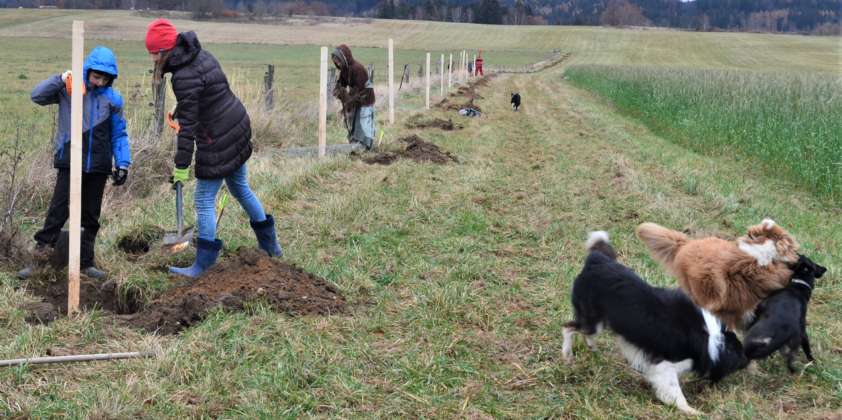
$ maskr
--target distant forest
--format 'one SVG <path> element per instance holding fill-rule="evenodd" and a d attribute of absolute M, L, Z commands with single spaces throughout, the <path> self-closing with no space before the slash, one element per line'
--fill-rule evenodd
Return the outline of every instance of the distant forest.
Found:
<path fill-rule="evenodd" d="M 313 15 L 347 16 L 474 23 L 522 25 L 572 25 L 651 26 L 679 28 L 702 31 L 737 31 L 782 32 L 828 35 L 839 35 L 842 0 L 558 0 L 322 0 L 315 1 L 249 0 L 0 0 L 0 7 L 45 7 L 93 9 L 178 10 L 192 12 L 194 19 L 265 19 L 274 16 Z"/>

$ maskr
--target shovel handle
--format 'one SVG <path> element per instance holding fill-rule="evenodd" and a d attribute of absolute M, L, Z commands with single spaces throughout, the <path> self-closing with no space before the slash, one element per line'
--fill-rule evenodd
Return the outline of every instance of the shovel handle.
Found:
<path fill-rule="evenodd" d="M 183 204 L 182 183 L 179 181 L 174 184 L 176 192 L 176 206 L 177 228 L 179 239 L 183 234 Z"/>

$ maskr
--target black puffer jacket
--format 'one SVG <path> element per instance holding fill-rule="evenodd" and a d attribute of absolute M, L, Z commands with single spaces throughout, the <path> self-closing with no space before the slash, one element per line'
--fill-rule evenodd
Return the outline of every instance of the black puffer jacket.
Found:
<path fill-rule="evenodd" d="M 187 168 L 191 163 L 195 143 L 196 153 L 195 177 L 202 179 L 218 179 L 230 175 L 250 158 L 252 152 L 250 120 L 244 106 L 230 89 L 227 79 L 218 62 L 209 52 L 203 50 L 195 33 L 191 31 L 179 34 L 174 48 L 167 59 L 163 71 L 172 73 L 172 88 L 178 102 L 176 114 L 180 125 L 175 163 L 178 168 Z"/>

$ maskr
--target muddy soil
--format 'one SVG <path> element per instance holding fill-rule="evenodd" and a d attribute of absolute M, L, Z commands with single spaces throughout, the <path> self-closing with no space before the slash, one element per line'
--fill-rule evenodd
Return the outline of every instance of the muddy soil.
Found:
<path fill-rule="evenodd" d="M 411 135 L 411 136 L 399 139 L 403 147 L 401 150 L 393 152 L 381 152 L 373 154 L 363 155 L 359 155 L 361 160 L 368 164 L 374 164 L 389 165 L 400 159 L 410 159 L 416 162 L 423 163 L 427 163 L 446 164 L 452 162 L 459 162 L 457 158 L 448 152 L 442 150 L 435 144 L 425 141 L 417 135 Z"/>
<path fill-rule="evenodd" d="M 462 125 L 453 123 L 451 119 L 446 120 L 438 118 L 424 119 L 422 114 L 416 114 L 409 119 L 405 124 L 406 128 L 414 129 L 437 128 L 446 131 L 460 130 L 464 128 Z"/>
<path fill-rule="evenodd" d="M 144 311 L 119 318 L 129 326 L 161 334 L 174 334 L 201 321 L 212 310 L 219 308 L 230 310 L 241 310 L 247 301 L 264 301 L 275 310 L 293 315 L 325 315 L 343 312 L 346 300 L 337 290 L 323 279 L 277 259 L 270 258 L 262 251 L 252 248 L 242 248 L 233 255 L 227 257 L 198 279 L 171 289 L 150 303 Z"/>
<path fill-rule="evenodd" d="M 41 298 L 42 302 L 23 305 L 23 309 L 28 312 L 26 320 L 31 323 L 38 323 L 47 324 L 62 316 L 66 315 L 67 311 L 68 288 L 66 276 L 59 276 L 58 279 L 38 276 L 27 282 L 24 287 L 32 294 Z M 137 311 L 142 307 L 142 302 L 138 295 L 129 291 L 120 295 L 117 282 L 111 280 L 99 281 L 82 276 L 80 280 L 80 306 L 82 310 L 100 309 L 119 314 L 129 314 Z"/>
<path fill-rule="evenodd" d="M 477 88 L 486 87 L 491 79 L 496 75 L 488 75 L 474 81 L 464 86 L 462 86 L 441 101 L 436 106 L 439 108 L 449 110 L 458 110 L 466 108 L 473 108 L 481 112 L 483 110 L 473 102 L 484 98 L 477 92 Z"/>

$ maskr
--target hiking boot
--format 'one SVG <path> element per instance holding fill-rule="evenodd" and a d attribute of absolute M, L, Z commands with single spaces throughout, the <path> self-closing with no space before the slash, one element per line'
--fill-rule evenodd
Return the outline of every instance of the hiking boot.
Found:
<path fill-rule="evenodd" d="M 81 270 L 81 274 L 96 280 L 101 280 L 106 278 L 107 274 L 103 271 L 99 269 L 94 266 L 90 266 Z"/>
<path fill-rule="evenodd" d="M 32 275 L 34 270 L 32 266 L 28 266 L 18 271 L 17 276 L 20 280 L 25 280 L 29 279 Z"/>

